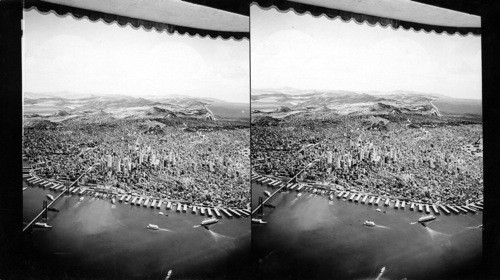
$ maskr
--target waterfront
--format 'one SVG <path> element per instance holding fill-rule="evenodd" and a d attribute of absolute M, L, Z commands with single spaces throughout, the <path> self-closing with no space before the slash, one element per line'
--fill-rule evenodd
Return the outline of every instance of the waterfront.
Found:
<path fill-rule="evenodd" d="M 410 210 L 408 205 L 405 210 L 398 210 L 391 207 L 378 206 L 345 201 L 335 198 L 332 202 L 325 196 L 304 193 L 299 198 L 296 191 L 279 193 L 269 203 L 277 208 L 264 207 L 264 219 L 269 224 L 262 225 L 252 224 L 252 249 L 255 255 L 254 262 L 262 279 L 375 279 L 383 266 L 386 270 L 381 279 L 454 279 L 473 279 L 479 273 L 482 250 L 482 228 L 478 227 L 482 222 L 482 213 L 462 215 L 436 215 L 437 219 L 429 223 L 425 227 L 415 222 L 424 214 Z M 267 190 L 272 193 L 274 189 L 252 182 L 252 210 L 257 206 L 259 196 L 265 198 L 263 191 Z M 367 220 L 374 221 L 378 226 L 368 228 L 362 224 Z M 377 207 L 382 212 L 376 212 Z"/>
<path fill-rule="evenodd" d="M 189 213 L 177 213 L 171 210 L 140 207 L 118 202 L 113 205 L 109 199 L 100 199 L 87 196 L 80 202 L 78 196 L 61 197 L 54 205 L 60 212 L 48 212 L 48 223 L 54 227 L 50 229 L 35 229 L 25 236 L 26 269 L 24 278 L 43 279 L 59 279 L 67 277 L 71 279 L 163 279 L 169 270 L 172 270 L 172 279 L 233 279 L 248 268 L 250 254 L 250 221 L 246 218 L 237 218 L 229 219 L 224 216 L 217 224 L 210 226 L 209 230 L 198 226 L 205 217 Z M 27 222 L 40 211 L 47 194 L 56 192 L 37 187 L 28 187 L 23 193 L 23 222 Z M 160 229 L 154 232 L 145 227 L 149 224 L 157 224 Z M 160 210 L 167 215 L 159 215 Z"/>

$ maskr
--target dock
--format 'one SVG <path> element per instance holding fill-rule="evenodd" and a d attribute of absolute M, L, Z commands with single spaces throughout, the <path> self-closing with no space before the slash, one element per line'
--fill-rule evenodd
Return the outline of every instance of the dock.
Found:
<path fill-rule="evenodd" d="M 221 218 L 222 216 L 217 208 L 215 208 L 213 209 L 217 217 Z"/>
<path fill-rule="evenodd" d="M 156 200 L 153 200 L 150 206 L 151 208 L 155 208 L 156 204 Z"/>
<path fill-rule="evenodd" d="M 436 214 L 440 214 L 440 212 L 439 212 L 437 207 L 433 204 L 434 205 L 431 205 L 432 208 L 435 213 Z"/>
<path fill-rule="evenodd" d="M 470 212 L 475 214 L 476 212 L 477 211 L 471 208 L 472 207 L 464 206 L 460 206 L 463 208 L 469 211 Z"/>
<path fill-rule="evenodd" d="M 166 207 L 167 210 L 171 210 L 172 208 L 172 204 L 169 200 Z"/>
<path fill-rule="evenodd" d="M 447 207 L 456 214 L 459 214 L 460 212 L 452 206 L 448 205 Z"/>
<path fill-rule="evenodd" d="M 463 206 L 455 206 L 456 208 L 460 210 L 463 214 L 467 214 L 468 211 L 465 209 L 461 207 Z"/>
<path fill-rule="evenodd" d="M 440 207 L 443 212 L 444 212 L 448 215 L 450 215 L 451 214 L 449 210 L 444 206 L 443 205 L 439 205 L 439 209 Z"/>
<path fill-rule="evenodd" d="M 122 195 L 119 199 L 118 201 L 121 202 L 123 202 L 124 198 L 125 200 L 126 195 Z"/>
<path fill-rule="evenodd" d="M 221 211 L 230 218 L 232 218 L 233 217 L 231 213 L 228 212 L 230 211 L 225 210 L 227 209 L 221 208 Z"/>
<path fill-rule="evenodd" d="M 372 205 L 375 199 L 375 198 L 373 195 L 368 202 L 369 205 Z"/>
<path fill-rule="evenodd" d="M 343 193 L 344 194 L 343 190 L 342 192 L 338 192 L 336 196 L 338 198 L 342 197 Z"/>
<path fill-rule="evenodd" d="M 361 203 L 363 204 L 366 204 L 367 198 L 368 200 L 368 195 L 364 195 L 366 196 L 362 199 Z"/>
<path fill-rule="evenodd" d="M 131 202 L 131 205 L 134 205 L 138 199 L 138 197 L 134 197 Z"/>
<path fill-rule="evenodd" d="M 400 204 L 399 200 L 397 200 L 394 206 L 395 209 L 398 209 Z"/>
<path fill-rule="evenodd" d="M 210 217 L 212 217 L 212 213 L 211 209 L 207 207 L 207 215 Z"/>
<path fill-rule="evenodd" d="M 227 209 L 232 212 L 235 216 L 240 217 L 241 217 L 241 214 L 233 209 L 229 208 Z"/>
<path fill-rule="evenodd" d="M 390 200 L 388 197 L 385 201 L 384 206 L 387 206 L 385 207 L 390 206 Z"/>
<path fill-rule="evenodd" d="M 422 204 L 418 204 L 418 211 L 421 212 L 423 211 L 423 207 Z"/>
<path fill-rule="evenodd" d="M 177 207 L 176 211 L 179 212 L 181 212 L 181 204 L 179 203 L 177 203 Z"/>
<path fill-rule="evenodd" d="M 411 203 L 410 210 L 413 211 L 415 210 L 415 203 Z"/>
<path fill-rule="evenodd" d="M 200 207 L 200 213 L 201 215 L 205 215 L 205 208 L 204 207 Z"/>
<path fill-rule="evenodd" d="M 131 198 L 131 195 L 127 195 L 125 199 L 126 202 L 129 202 Z"/>
<path fill-rule="evenodd" d="M 298 187 L 297 190 L 297 191 L 301 191 L 303 189 L 304 185 L 302 185 Z"/>
<path fill-rule="evenodd" d="M 425 207 L 425 212 L 428 214 L 430 214 L 430 208 L 428 204 L 426 204 Z"/>
<path fill-rule="evenodd" d="M 162 200 L 158 200 L 156 207 L 157 209 L 161 209 L 160 208 L 163 202 Z"/>
<path fill-rule="evenodd" d="M 197 206 L 193 206 L 192 211 L 193 214 L 196 214 L 197 212 Z"/>
<path fill-rule="evenodd" d="M 135 203 L 139 206 L 141 206 L 144 199 L 143 197 L 139 197 L 138 201 Z"/>
<path fill-rule="evenodd" d="M 143 204 L 144 207 L 147 207 L 149 203 L 149 198 L 145 198 L 145 200 Z"/>
<path fill-rule="evenodd" d="M 243 209 L 239 209 L 241 210 L 239 211 L 243 213 L 247 215 L 245 216 L 250 216 L 251 214 L 250 210 Z"/>
<path fill-rule="evenodd" d="M 349 201 L 352 201 L 356 195 L 356 193 L 354 193 L 349 197 Z"/>
<path fill-rule="evenodd" d="M 357 195 L 354 201 L 357 203 L 358 203 L 362 195 L 361 193 Z"/>
<path fill-rule="evenodd" d="M 402 201 L 400 205 L 400 208 L 403 210 L 405 210 L 406 202 L 404 201 Z"/>
<path fill-rule="evenodd" d="M 184 204 L 183 207 L 182 211 L 185 212 L 187 212 L 187 204 Z"/>
<path fill-rule="evenodd" d="M 378 206 L 381 199 L 381 197 L 377 197 L 376 202 L 375 200 L 375 205 Z"/>

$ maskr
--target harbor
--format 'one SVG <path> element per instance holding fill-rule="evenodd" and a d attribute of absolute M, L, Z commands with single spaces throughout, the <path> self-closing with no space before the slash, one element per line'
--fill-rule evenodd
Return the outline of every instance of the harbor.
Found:
<path fill-rule="evenodd" d="M 252 227 L 252 247 L 256 255 L 255 263 L 259 263 L 259 268 L 268 272 L 269 279 L 287 279 L 291 278 L 306 279 L 312 275 L 319 279 L 334 275 L 340 279 L 375 279 L 382 266 L 386 268 L 384 279 L 457 279 L 462 275 L 476 271 L 482 260 L 482 211 L 452 211 L 453 206 L 421 203 L 405 201 L 404 207 L 401 199 L 376 196 L 362 194 L 362 198 L 367 195 L 367 203 L 355 203 L 357 193 L 352 202 L 348 200 L 353 194 L 348 190 L 332 191 L 326 190 L 324 195 L 319 194 L 324 190 L 314 192 L 314 186 L 302 191 L 303 195 L 297 196 L 298 192 L 279 192 L 270 201 L 276 208 L 264 207 L 262 219 L 268 223 L 264 225 L 256 224 Z M 273 192 L 274 188 L 254 180 L 252 184 L 252 210 L 257 206 L 259 196 L 263 197 L 263 190 Z M 426 207 L 437 218 L 423 225 L 417 222 L 426 212 Z M 318 254 L 328 266 L 314 266 L 309 268 L 307 264 L 316 262 Z M 364 225 L 364 221 L 373 221 L 375 225 L 371 227 Z M 483 205 L 480 201 L 465 206 L 471 208 L 475 205 Z M 388 198 L 389 206 L 383 206 Z M 330 194 L 334 195 L 334 200 L 330 200 Z M 296 263 L 304 264 L 296 268 Z M 375 205 L 378 199 L 381 205 Z M 399 208 L 395 207 L 398 200 Z"/>
<path fill-rule="evenodd" d="M 475 214 L 479 211 L 482 211 L 482 200 L 473 202 L 466 205 L 445 205 L 429 204 L 418 202 L 407 201 L 392 197 L 387 197 L 377 196 L 370 194 L 366 194 L 345 190 L 329 190 L 318 187 L 313 187 L 309 185 L 295 183 L 294 185 L 301 185 L 301 187 L 296 189 L 298 193 L 300 188 L 303 192 L 307 192 L 316 195 L 327 196 L 334 195 L 337 199 L 362 204 L 369 206 L 374 202 L 377 207 L 382 200 L 385 207 L 391 207 L 391 204 L 394 209 L 402 210 L 415 211 L 415 205 L 417 205 L 418 212 L 425 212 L 427 215 L 432 213 L 438 215 L 443 214 L 447 215 L 456 214 L 461 214 L 465 215 L 470 214 Z M 257 174 L 253 174 L 251 178 L 253 183 L 259 184 L 268 188 L 275 189 L 279 182 L 285 185 L 285 181 Z M 411 204 L 409 208 L 405 208 L 407 204 Z M 451 213 L 448 209 L 451 209 Z"/>
<path fill-rule="evenodd" d="M 30 241 L 27 248 L 32 252 L 42 252 L 48 255 L 47 260 L 37 270 L 63 269 L 56 266 L 63 264 L 71 274 L 84 279 L 105 275 L 110 279 L 163 279 L 168 270 L 173 270 L 173 277 L 186 278 L 214 277 L 214 268 L 228 266 L 241 267 L 249 262 L 250 230 L 250 220 L 243 217 L 229 219 L 221 209 L 220 221 L 207 229 L 197 226 L 205 219 L 199 212 L 200 206 L 196 214 L 176 213 L 175 208 L 167 209 L 167 205 L 176 207 L 177 202 L 163 200 L 159 209 L 157 200 L 155 208 L 143 206 L 146 197 L 143 197 L 143 204 L 133 204 L 126 201 L 138 200 L 142 197 L 125 194 L 116 196 L 116 204 L 111 203 L 111 196 L 86 188 L 82 196 L 78 193 L 62 196 L 53 206 L 58 212 L 49 211 L 47 222 L 52 229 L 34 228 L 27 236 Z M 47 194 L 57 195 L 59 191 L 38 185 L 29 184 L 27 179 L 23 185 L 28 188 L 23 193 L 23 221 L 27 222 L 39 212 Z M 159 225 L 158 231 L 152 231 L 145 228 L 149 224 Z M 79 272 L 70 271 L 74 265 L 78 265 Z M 140 262 L 130 260 L 130 256 L 141 259 Z M 65 252 L 71 252 L 70 260 Z M 163 264 L 159 266 L 151 266 L 159 262 Z M 159 215 L 160 210 L 166 214 Z"/>

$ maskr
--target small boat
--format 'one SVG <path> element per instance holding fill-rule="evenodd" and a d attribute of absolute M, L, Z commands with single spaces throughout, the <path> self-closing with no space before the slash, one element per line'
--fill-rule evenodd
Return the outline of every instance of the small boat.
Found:
<path fill-rule="evenodd" d="M 84 197 L 80 197 L 79 200 L 80 202 L 84 200 Z"/>
<path fill-rule="evenodd" d="M 376 210 L 377 212 L 381 212 L 381 209 L 377 208 Z"/>
<path fill-rule="evenodd" d="M 111 200 L 112 204 L 115 204 L 116 201 L 114 196 Z"/>
<path fill-rule="evenodd" d="M 261 224 L 267 224 L 267 222 L 262 220 L 263 219 L 252 218 L 252 223 Z"/>
<path fill-rule="evenodd" d="M 23 190 L 24 191 L 28 188 L 26 187 L 24 187 Z"/>
<path fill-rule="evenodd" d="M 372 221 L 368 220 L 367 219 L 364 223 L 365 226 L 371 227 L 375 227 L 376 224 Z"/>
<path fill-rule="evenodd" d="M 161 215 L 165 214 L 162 212 L 157 213 L 160 215 Z"/>
<path fill-rule="evenodd" d="M 41 222 L 37 222 L 36 221 L 35 226 L 45 228 L 51 228 L 53 227 L 47 224 L 48 223 Z"/>
<path fill-rule="evenodd" d="M 172 270 L 169 270 L 165 278 L 165 280 L 166 280 L 170 279 L 172 272 Z"/>
<path fill-rule="evenodd" d="M 331 195 L 329 196 L 330 200 L 334 200 L 334 198 L 333 194 L 329 194 Z"/>
<path fill-rule="evenodd" d="M 158 230 L 159 229 L 158 225 L 152 224 L 150 224 L 146 227 L 149 229 L 154 230 Z"/>
<path fill-rule="evenodd" d="M 218 222 L 219 221 L 215 218 L 206 218 L 208 219 L 204 219 L 201 223 L 202 227 L 203 226 L 214 224 Z"/>
<path fill-rule="evenodd" d="M 419 218 L 418 222 L 421 223 L 423 223 L 431 221 L 436 219 L 436 217 L 432 215 L 426 215 L 428 216 L 423 216 Z"/>
<path fill-rule="evenodd" d="M 58 209 L 51 207 L 46 208 L 50 211 L 57 212 L 59 212 L 59 209 Z"/>
<path fill-rule="evenodd" d="M 265 194 L 270 197 L 271 195 L 271 193 L 270 192 L 266 190 L 267 191 L 264 191 Z"/>
<path fill-rule="evenodd" d="M 302 193 L 299 192 L 296 197 L 298 197 L 302 196 Z"/>
<path fill-rule="evenodd" d="M 47 194 L 47 197 L 51 200 L 52 200 L 53 202 L 54 198 L 51 194 Z"/>

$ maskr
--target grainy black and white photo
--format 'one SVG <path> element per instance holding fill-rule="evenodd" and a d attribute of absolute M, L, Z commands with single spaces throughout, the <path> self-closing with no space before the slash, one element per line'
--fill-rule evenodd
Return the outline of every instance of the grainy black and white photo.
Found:
<path fill-rule="evenodd" d="M 251 9 L 251 81 L 252 248 L 258 273 L 265 279 L 471 279 L 482 260 L 483 162 L 481 68 L 481 36 L 428 32 L 336 18 L 252 4 Z"/>
<path fill-rule="evenodd" d="M 23 61 L 23 221 L 26 267 L 19 279 L 233 279 L 248 266 L 250 250 L 250 207 L 249 40 L 184 34 L 119 24 L 41 11 L 36 6 L 24 10 Z M 186 2 L 168 1 L 172 5 L 197 6 Z"/>

